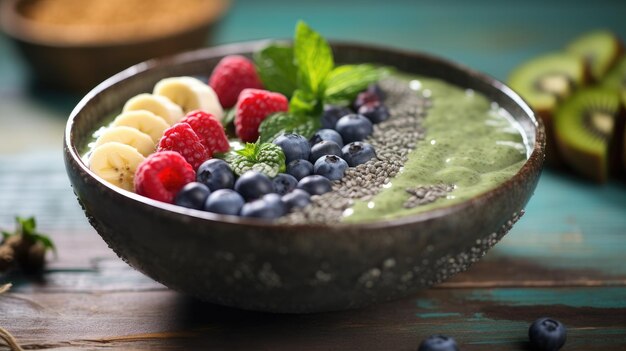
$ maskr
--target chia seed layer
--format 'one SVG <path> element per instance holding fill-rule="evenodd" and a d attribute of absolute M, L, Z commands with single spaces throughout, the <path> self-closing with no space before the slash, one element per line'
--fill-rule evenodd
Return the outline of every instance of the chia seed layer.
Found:
<path fill-rule="evenodd" d="M 342 179 L 334 182 L 332 191 L 319 196 L 313 196 L 311 204 L 301 210 L 297 210 L 283 217 L 279 221 L 285 223 L 336 223 L 341 221 L 344 212 L 347 208 L 351 207 L 355 200 L 369 200 L 375 195 L 395 176 L 400 172 L 409 154 L 415 147 L 417 142 L 424 139 L 425 133 L 422 123 L 432 102 L 429 96 L 424 96 L 411 89 L 406 81 L 390 78 L 379 82 L 380 86 L 387 96 L 385 103 L 390 111 L 390 118 L 374 126 L 374 130 L 371 136 L 365 140 L 375 148 L 377 157 L 361 165 L 349 168 Z M 442 191 L 450 191 L 452 187 L 437 185 L 433 185 L 433 190 L 428 187 L 422 187 L 429 200 L 434 196 L 436 201 Z M 417 195 L 415 193 L 406 203 L 420 205 L 419 201 L 410 200 Z"/>

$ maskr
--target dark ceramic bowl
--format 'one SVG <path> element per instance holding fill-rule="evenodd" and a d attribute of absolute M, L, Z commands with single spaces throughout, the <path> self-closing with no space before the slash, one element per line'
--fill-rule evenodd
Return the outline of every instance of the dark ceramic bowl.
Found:
<path fill-rule="evenodd" d="M 333 45 L 336 61 L 342 63 L 373 62 L 396 67 L 403 71 L 442 79 L 458 86 L 478 91 L 507 110 L 520 124 L 532 150 L 529 159 L 515 176 L 492 190 L 460 204 L 398 219 L 359 224 L 323 225 L 282 225 L 192 210 L 159 202 L 119 189 L 98 179 L 80 158 L 81 152 L 95 129 L 108 117 L 120 110 L 126 100 L 139 93 L 149 91 L 158 80 L 166 77 L 184 75 L 208 75 L 222 56 L 230 54 L 249 54 L 267 43 L 254 42 L 212 48 L 139 64 L 112 77 L 95 88 L 79 103 L 68 120 L 64 142 L 64 152 L 67 171 L 75 192 L 90 222 L 112 249 L 131 266 L 169 287 L 213 303 L 253 310 L 290 313 L 327 311 L 356 308 L 413 294 L 418 290 L 435 284 L 463 270 L 476 261 L 507 232 L 522 213 L 538 182 L 544 157 L 545 134 L 542 126 L 522 99 L 503 84 L 487 76 L 450 62 L 424 54 L 355 44 L 337 43 Z"/>

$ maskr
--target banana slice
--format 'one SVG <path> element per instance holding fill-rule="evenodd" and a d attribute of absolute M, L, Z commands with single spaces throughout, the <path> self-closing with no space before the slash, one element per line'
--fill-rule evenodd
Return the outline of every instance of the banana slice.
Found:
<path fill-rule="evenodd" d="M 96 147 L 91 154 L 89 158 L 89 166 L 92 171 L 106 181 L 112 184 L 129 191 L 134 191 L 134 177 L 137 166 L 145 159 L 134 147 L 117 142 L 109 142 Z"/>
<path fill-rule="evenodd" d="M 167 96 L 173 102 L 181 107 L 185 114 L 193 110 L 200 109 L 212 114 L 221 121 L 224 113 L 217 96 L 213 89 L 206 84 L 195 78 L 183 76 L 179 77 L 166 78 L 160 81 L 155 85 L 153 93 L 157 95 Z"/>
<path fill-rule="evenodd" d="M 128 100 L 124 106 L 122 111 L 146 110 L 152 112 L 159 117 L 163 118 L 170 126 L 176 123 L 183 117 L 184 113 L 180 106 L 179 106 L 166 97 L 161 95 L 156 95 L 145 93 L 144 94 L 140 94 Z"/>
<path fill-rule="evenodd" d="M 137 129 L 137 130 L 150 136 L 155 144 L 158 143 L 164 132 L 170 126 L 161 118 L 149 111 L 143 110 L 137 111 L 127 111 L 117 116 L 111 125 L 114 127 L 119 126 L 126 126 Z"/>
<path fill-rule="evenodd" d="M 140 153 L 146 157 L 155 151 L 156 144 L 150 136 L 134 128 L 126 126 L 118 126 L 109 128 L 101 134 L 95 142 L 94 148 L 109 142 L 118 142 L 133 147 Z"/>

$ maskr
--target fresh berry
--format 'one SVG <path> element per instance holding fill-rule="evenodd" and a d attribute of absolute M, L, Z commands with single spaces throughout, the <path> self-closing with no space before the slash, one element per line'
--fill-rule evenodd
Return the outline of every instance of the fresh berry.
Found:
<path fill-rule="evenodd" d="M 196 179 L 197 181 L 206 185 L 212 191 L 220 189 L 229 189 L 233 188 L 235 177 L 227 162 L 220 159 L 209 159 L 200 165 L 197 170 Z"/>
<path fill-rule="evenodd" d="M 332 190 L 332 185 L 329 179 L 325 177 L 318 175 L 311 175 L 301 179 L 298 183 L 297 188 L 305 191 L 311 195 L 319 195 L 323 194 Z"/>
<path fill-rule="evenodd" d="M 288 101 L 286 97 L 281 94 L 258 89 L 244 89 L 239 96 L 236 106 L 236 115 L 235 120 L 236 134 L 242 141 L 249 142 L 255 142 L 259 136 L 258 128 L 263 120 L 272 113 L 288 110 Z"/>
<path fill-rule="evenodd" d="M 565 344 L 567 331 L 565 326 L 558 321 L 547 317 L 542 317 L 533 322 L 529 329 L 529 339 L 533 350 L 542 351 L 557 351 Z"/>
<path fill-rule="evenodd" d="M 342 158 L 347 162 L 350 167 L 355 167 L 361 164 L 365 163 L 371 159 L 377 157 L 374 148 L 370 144 L 365 142 L 356 141 L 345 145 L 342 149 Z"/>
<path fill-rule="evenodd" d="M 262 89 L 263 86 L 253 62 L 243 56 L 235 55 L 223 57 L 214 69 L 209 79 L 208 83 L 213 89 L 217 95 L 221 105 L 225 108 L 230 108 L 234 106 L 241 91 L 247 88 Z"/>
<path fill-rule="evenodd" d="M 366 117 L 374 124 L 379 123 L 388 119 L 390 115 L 388 108 L 384 105 L 378 102 L 374 102 L 372 103 L 368 103 L 363 105 L 359 108 L 358 113 Z"/>
<path fill-rule="evenodd" d="M 232 189 L 220 189 L 211 193 L 206 200 L 203 210 L 215 213 L 231 215 L 239 215 L 245 201 L 241 195 Z"/>
<path fill-rule="evenodd" d="M 309 193 L 301 189 L 295 189 L 289 193 L 285 194 L 282 198 L 282 200 L 286 205 L 289 211 L 296 209 L 300 209 L 305 207 L 311 202 Z"/>
<path fill-rule="evenodd" d="M 302 159 L 298 160 L 294 160 L 287 164 L 286 169 L 286 173 L 291 175 L 295 177 L 298 181 L 307 176 L 313 174 L 313 164 L 307 160 Z"/>
<path fill-rule="evenodd" d="M 271 180 L 263 173 L 255 171 L 248 171 L 238 178 L 234 185 L 234 189 L 247 201 L 259 198 L 266 194 L 274 192 L 274 186 Z"/>
<path fill-rule="evenodd" d="M 315 162 L 314 167 L 314 173 L 318 175 L 324 176 L 330 180 L 338 180 L 343 178 L 345 172 L 348 167 L 347 162 L 338 156 L 334 155 L 327 155 L 322 157 L 321 157 Z"/>
<path fill-rule="evenodd" d="M 196 182 L 192 182 L 185 185 L 176 195 L 174 199 L 174 204 L 185 207 L 195 209 L 202 209 L 206 200 L 210 193 L 209 188 L 205 185 L 201 183 Z"/>
<path fill-rule="evenodd" d="M 331 105 L 325 105 L 321 119 L 321 124 L 323 128 L 331 129 L 335 127 L 337 121 L 342 117 L 349 114 L 354 113 L 347 107 Z"/>
<path fill-rule="evenodd" d="M 380 100 L 379 96 L 375 93 L 371 91 L 366 90 L 358 94 L 354 102 L 353 103 L 353 107 L 355 111 L 358 111 L 361 106 L 366 104 L 369 103 L 376 102 L 380 102 Z"/>
<path fill-rule="evenodd" d="M 255 200 L 251 202 L 244 204 L 241 210 L 241 215 L 245 217 L 250 217 L 266 219 L 274 219 L 278 218 L 286 213 L 286 205 L 283 203 L 278 194 L 269 194 L 260 199 Z M 269 195 L 274 195 L 278 196 L 278 199 L 272 197 Z M 266 196 L 270 196 L 271 197 L 266 198 Z"/>
<path fill-rule="evenodd" d="M 192 166 L 194 170 L 198 168 L 200 164 L 211 157 L 205 146 L 201 143 L 199 138 L 188 123 L 177 123 L 164 131 L 164 136 L 160 139 L 157 150 L 158 152 L 167 150 L 177 152 L 183 156 L 188 163 Z"/>
<path fill-rule="evenodd" d="M 422 341 L 417 351 L 459 351 L 458 345 L 454 339 L 450 337 L 442 335 L 432 335 Z"/>
<path fill-rule="evenodd" d="M 334 155 L 341 156 L 342 152 L 341 153 L 341 148 L 337 143 L 328 140 L 324 140 L 312 146 L 310 155 L 309 159 L 313 164 L 321 157 L 327 155 Z"/>
<path fill-rule="evenodd" d="M 195 181 L 195 173 L 192 167 L 179 153 L 172 151 L 164 151 L 149 155 L 145 160 L 140 163 L 136 171 L 134 179 L 134 185 L 136 193 L 150 198 L 156 200 L 168 203 L 172 203 L 175 196 L 186 184 Z"/>
<path fill-rule="evenodd" d="M 379 101 L 383 102 L 386 98 L 386 94 L 381 88 L 378 84 L 374 83 L 369 85 L 366 91 L 373 94 L 377 96 Z"/>
<path fill-rule="evenodd" d="M 341 147 L 343 147 L 343 141 L 341 135 L 336 131 L 332 129 L 319 129 L 313 136 L 310 140 L 310 144 L 313 145 L 325 140 L 332 141 L 336 143 Z"/>
<path fill-rule="evenodd" d="M 200 139 L 200 141 L 207 149 L 212 157 L 216 153 L 223 153 L 228 151 L 230 147 L 225 131 L 222 125 L 216 117 L 209 113 L 200 110 L 197 110 L 189 112 L 180 122 L 188 123 Z"/>
<path fill-rule="evenodd" d="M 357 114 L 351 114 L 341 118 L 337 123 L 335 128 L 339 133 L 342 137 L 344 143 L 349 143 L 355 141 L 361 141 L 370 135 L 373 131 L 373 127 L 371 121 L 367 118 L 361 115 Z"/>
<path fill-rule="evenodd" d="M 285 162 L 288 163 L 294 160 L 299 159 L 308 159 L 310 152 L 310 146 L 308 140 L 304 136 L 297 134 L 291 133 L 287 133 L 279 136 L 274 139 L 273 143 L 281 147 L 285 156 Z"/>
<path fill-rule="evenodd" d="M 296 188 L 298 181 L 295 177 L 289 174 L 280 173 L 272 179 L 274 185 L 274 189 L 277 194 L 283 195 L 291 191 Z"/>

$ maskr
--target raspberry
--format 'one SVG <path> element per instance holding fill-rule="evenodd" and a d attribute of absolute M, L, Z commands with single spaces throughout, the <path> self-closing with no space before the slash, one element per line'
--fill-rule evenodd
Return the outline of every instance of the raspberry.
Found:
<path fill-rule="evenodd" d="M 192 167 L 179 153 L 172 151 L 163 151 L 152 154 L 142 161 L 137 168 L 134 179 L 134 185 L 136 193 L 150 198 L 156 200 L 168 203 L 173 203 L 174 196 L 187 184 L 195 180 L 195 173 Z"/>
<path fill-rule="evenodd" d="M 162 151 L 166 150 L 175 151 L 182 155 L 187 162 L 192 166 L 194 170 L 198 168 L 200 164 L 211 157 L 211 155 L 204 145 L 201 143 L 200 139 L 188 123 L 181 123 L 179 122 L 164 131 L 164 136 L 160 139 L 157 151 Z"/>
<path fill-rule="evenodd" d="M 223 58 L 214 69 L 209 79 L 209 84 L 214 90 L 218 96 L 221 105 L 225 108 L 229 108 L 234 106 L 241 91 L 247 88 L 262 89 L 263 86 L 253 63 L 248 59 L 242 56 L 236 55 L 231 55 Z"/>
<path fill-rule="evenodd" d="M 280 93 L 276 93 L 265 90 L 255 89 L 244 89 L 239 96 L 236 107 L 236 115 L 235 119 L 236 133 L 242 141 L 249 142 L 255 142 L 259 135 L 258 128 L 262 121 L 269 115 L 273 113 L 288 110 L 288 101 L 286 97 Z"/>
<path fill-rule="evenodd" d="M 219 121 L 211 114 L 201 110 L 196 110 L 188 113 L 179 123 L 188 123 L 200 139 L 200 141 L 206 148 L 211 156 L 215 153 L 219 152 L 223 153 L 228 151 L 230 147 L 228 140 L 223 127 Z"/>

